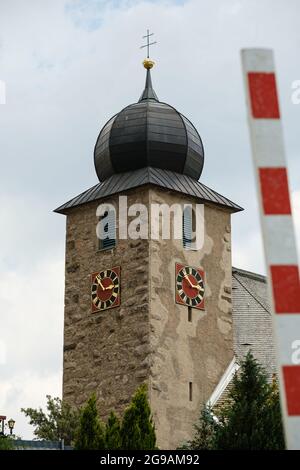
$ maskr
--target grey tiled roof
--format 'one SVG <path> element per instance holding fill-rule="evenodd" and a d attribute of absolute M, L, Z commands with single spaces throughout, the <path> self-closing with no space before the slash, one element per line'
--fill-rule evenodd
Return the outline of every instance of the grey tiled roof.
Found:
<path fill-rule="evenodd" d="M 268 300 L 268 295 L 266 277 L 259 274 L 232 267 L 232 274 L 233 329 L 234 345 L 234 352 L 237 363 L 243 359 L 248 351 L 251 350 L 252 354 L 264 368 L 267 373 L 270 382 L 274 374 L 276 374 L 276 361 L 273 336 L 272 321 Z M 232 385 L 232 379 L 227 385 L 218 399 L 213 408 L 216 415 L 228 401 Z"/>
<path fill-rule="evenodd" d="M 199 201 L 208 202 L 230 210 L 236 212 L 243 210 L 243 208 L 208 187 L 202 183 L 188 176 L 172 172 L 172 171 L 149 167 L 144 168 L 131 172 L 115 174 L 103 182 L 96 185 L 57 208 L 55 212 L 66 214 L 69 209 L 89 202 L 134 188 L 149 184 L 157 186 L 184 194 L 196 197 Z"/>
<path fill-rule="evenodd" d="M 265 369 L 270 377 L 276 372 L 276 362 L 272 326 L 272 320 L 269 305 L 266 277 L 261 275 L 249 272 L 242 269 L 232 268 L 232 290 L 233 314 L 234 346 L 235 354 L 238 359 L 242 359 L 250 348 L 254 356 Z"/>

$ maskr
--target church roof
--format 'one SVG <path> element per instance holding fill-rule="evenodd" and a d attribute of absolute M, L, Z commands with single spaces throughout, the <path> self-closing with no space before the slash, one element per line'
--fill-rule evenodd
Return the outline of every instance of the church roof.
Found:
<path fill-rule="evenodd" d="M 200 178 L 204 163 L 204 148 L 199 134 L 193 124 L 183 115 L 170 105 L 159 101 L 152 85 L 150 69 L 147 69 L 145 88 L 138 102 L 131 104 L 112 117 L 101 130 L 94 149 L 94 160 L 96 172 L 100 182 L 104 181 L 114 174 L 132 171 L 145 167 L 154 167 L 168 170 L 187 175 L 197 180 Z"/>
<path fill-rule="evenodd" d="M 228 400 L 232 384 L 232 378 L 239 368 L 239 364 L 250 349 L 253 355 L 264 368 L 270 382 L 276 373 L 276 362 L 271 312 L 268 300 L 267 281 L 266 277 L 262 275 L 233 267 L 232 270 L 232 297 L 233 319 L 234 353 L 235 356 L 224 373 L 208 401 L 209 403 L 217 413 Z"/>
<path fill-rule="evenodd" d="M 240 269 L 232 268 L 232 295 L 233 317 L 234 339 L 234 348 L 237 359 L 243 358 L 250 348 L 254 356 L 266 370 L 270 378 L 275 371 L 276 364 L 273 334 L 272 318 L 269 301 L 268 288 L 265 276 L 250 272 Z"/>
<path fill-rule="evenodd" d="M 135 188 L 151 184 L 169 190 L 195 197 L 201 202 L 207 202 L 235 212 L 243 210 L 241 207 L 208 187 L 199 181 L 204 163 L 204 148 L 199 134 L 191 122 L 171 105 L 160 102 L 153 88 L 150 70 L 155 63 L 148 56 L 143 63 L 146 70 L 146 78 L 145 87 L 138 101 L 126 107 L 112 117 L 104 126 L 100 132 L 94 150 L 94 160 L 96 172 L 100 183 L 80 194 L 56 209 L 55 212 L 66 213 L 71 208 Z"/>
<path fill-rule="evenodd" d="M 56 209 L 57 213 L 67 214 L 69 209 L 79 206 L 83 204 L 126 191 L 135 188 L 147 185 L 152 185 L 184 194 L 195 197 L 201 202 L 211 203 L 234 212 L 242 211 L 244 209 L 233 202 L 195 179 L 186 175 L 166 170 L 150 167 L 146 167 L 135 171 L 117 174 L 114 174 L 103 182 L 98 184 L 78 195 Z"/>

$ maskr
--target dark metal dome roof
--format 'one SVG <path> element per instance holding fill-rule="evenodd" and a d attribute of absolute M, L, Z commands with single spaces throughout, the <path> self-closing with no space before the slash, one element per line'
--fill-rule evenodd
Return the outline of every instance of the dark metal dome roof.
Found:
<path fill-rule="evenodd" d="M 150 71 L 148 68 L 145 88 L 138 103 L 132 104 L 123 109 L 120 113 L 112 117 L 101 130 L 95 146 L 94 157 L 96 171 L 100 181 L 104 181 L 113 174 L 136 170 L 145 167 L 155 167 L 187 175 L 198 180 L 202 172 L 204 161 L 204 151 L 201 139 L 197 131 L 190 121 L 171 106 L 167 104 L 159 102 L 157 97 L 152 87 Z"/>

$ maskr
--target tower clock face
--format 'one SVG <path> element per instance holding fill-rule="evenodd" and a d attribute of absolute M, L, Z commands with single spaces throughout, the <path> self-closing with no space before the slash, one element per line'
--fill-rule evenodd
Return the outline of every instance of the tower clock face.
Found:
<path fill-rule="evenodd" d="M 92 313 L 100 311 L 119 306 L 120 304 L 120 267 L 116 267 L 114 268 L 108 269 L 95 273 L 91 274 L 91 297 Z"/>
<path fill-rule="evenodd" d="M 204 293 L 205 289 L 204 284 L 204 271 L 198 268 L 193 267 L 180 264 L 176 264 L 176 278 L 175 280 L 176 284 L 175 288 L 176 294 L 176 303 L 177 303 L 199 309 L 204 309 Z"/>

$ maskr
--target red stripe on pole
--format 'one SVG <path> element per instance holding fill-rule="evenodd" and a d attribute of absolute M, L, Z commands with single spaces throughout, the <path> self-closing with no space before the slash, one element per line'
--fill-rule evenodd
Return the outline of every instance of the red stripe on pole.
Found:
<path fill-rule="evenodd" d="M 291 214 L 291 209 L 289 193 L 287 173 L 286 168 L 259 168 L 259 175 L 261 190 L 263 208 L 265 215 L 282 215 Z"/>
<path fill-rule="evenodd" d="M 300 415 L 300 365 L 287 365 L 283 367 L 283 373 L 286 396 L 288 415 L 292 416 L 296 416 Z"/>
<path fill-rule="evenodd" d="M 248 80 L 250 96 L 252 116 L 255 118 L 276 119 L 280 118 L 279 106 L 278 102 L 276 84 L 275 73 L 264 73 L 248 72 Z"/>
<path fill-rule="evenodd" d="M 271 273 L 274 300 L 275 312 L 279 314 L 284 313 L 300 313 L 300 286 L 298 266 L 296 265 L 274 265 L 270 267 Z"/>

